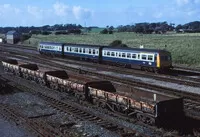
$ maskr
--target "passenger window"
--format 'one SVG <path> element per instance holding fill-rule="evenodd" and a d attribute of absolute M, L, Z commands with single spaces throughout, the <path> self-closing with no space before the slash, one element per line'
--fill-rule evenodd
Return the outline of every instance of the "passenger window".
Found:
<path fill-rule="evenodd" d="M 70 53 L 72 50 L 70 46 L 70 48 Z"/>
<path fill-rule="evenodd" d="M 136 58 L 136 54 L 132 54 L 132 58 L 135 59 Z"/>
<path fill-rule="evenodd" d="M 121 51 L 119 54 L 119 57 L 121 57 Z"/>
<path fill-rule="evenodd" d="M 107 56 L 110 56 L 110 52 L 107 52 Z"/>
<path fill-rule="evenodd" d="M 99 54 L 97 49 L 96 52 L 97 56 Z"/>
<path fill-rule="evenodd" d="M 83 53 L 85 53 L 85 48 L 83 48 Z"/>
<path fill-rule="evenodd" d="M 138 59 L 140 59 L 140 54 L 138 54 Z"/>
<path fill-rule="evenodd" d="M 89 49 L 89 54 L 91 54 L 91 49 Z"/>
<path fill-rule="evenodd" d="M 95 54 L 95 49 L 93 49 L 93 54 Z"/>
<path fill-rule="evenodd" d="M 75 48 L 75 52 L 78 52 L 78 48 Z"/>
<path fill-rule="evenodd" d="M 106 51 L 104 51 L 104 55 L 106 56 Z"/>
<path fill-rule="evenodd" d="M 118 57 L 118 52 L 116 52 L 116 57 Z"/>
<path fill-rule="evenodd" d="M 122 57 L 126 57 L 126 54 L 124 53 L 122 53 Z"/>
<path fill-rule="evenodd" d="M 82 48 L 80 48 L 79 51 L 79 53 L 82 53 Z"/>
<path fill-rule="evenodd" d="M 115 56 L 115 53 L 113 52 L 111 52 L 111 56 Z"/>
<path fill-rule="evenodd" d="M 148 55 L 148 60 L 152 61 L 153 60 L 153 56 L 152 55 Z"/>
<path fill-rule="evenodd" d="M 145 60 L 146 60 L 147 55 L 146 57 L 146 55 L 142 55 L 142 59 Z"/>
<path fill-rule="evenodd" d="M 131 54 L 129 53 L 127 53 L 127 58 L 131 58 Z"/>

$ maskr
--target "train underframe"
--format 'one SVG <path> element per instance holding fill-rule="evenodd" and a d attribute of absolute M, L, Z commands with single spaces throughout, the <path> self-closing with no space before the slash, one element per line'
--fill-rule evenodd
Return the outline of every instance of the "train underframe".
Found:
<path fill-rule="evenodd" d="M 105 108 L 110 110 L 114 112 L 119 112 L 130 117 L 135 118 L 140 121 L 141 121 L 150 125 L 155 125 L 156 121 L 156 120 L 153 114 L 142 112 L 144 111 L 134 108 L 127 108 L 127 106 L 111 101 L 109 101 L 107 100 L 94 97 L 92 99 L 92 103 L 95 105 L 104 109 Z"/>

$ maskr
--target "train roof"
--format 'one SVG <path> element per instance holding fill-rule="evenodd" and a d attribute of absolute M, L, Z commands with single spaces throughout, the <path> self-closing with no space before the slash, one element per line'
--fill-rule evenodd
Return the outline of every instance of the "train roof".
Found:
<path fill-rule="evenodd" d="M 127 51 L 127 52 L 131 51 L 146 52 L 160 52 L 158 53 L 162 52 L 166 52 L 168 53 L 170 52 L 165 50 L 159 49 L 151 49 L 141 48 L 137 48 L 123 47 L 117 47 L 107 46 L 103 48 L 103 50 L 107 50 L 122 51 Z"/>
<path fill-rule="evenodd" d="M 40 44 L 42 44 L 47 45 L 45 44 L 58 46 L 65 44 L 64 43 L 52 42 L 40 42 Z"/>
<path fill-rule="evenodd" d="M 69 43 L 65 43 L 64 46 L 70 46 L 79 47 L 83 47 L 96 48 L 105 47 L 101 45 L 97 45 L 83 44 L 75 44 Z"/>

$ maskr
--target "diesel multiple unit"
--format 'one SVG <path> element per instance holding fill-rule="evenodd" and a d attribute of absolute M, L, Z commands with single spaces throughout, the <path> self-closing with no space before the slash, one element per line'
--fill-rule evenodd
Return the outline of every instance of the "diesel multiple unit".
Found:
<path fill-rule="evenodd" d="M 136 68 L 148 71 L 152 71 L 156 72 L 162 70 L 167 70 L 171 68 L 172 68 L 172 61 L 170 52 L 166 51 L 167 50 L 151 49 L 127 48 L 120 48 L 108 46 L 93 45 L 79 44 L 69 44 L 59 43 L 45 42 L 41 42 L 40 41 L 38 51 L 42 54 L 50 55 L 55 56 L 59 56 L 66 57 L 75 58 L 83 60 L 88 60 L 97 62 L 102 63 L 113 64 L 118 65 L 122 65 L 126 67 L 132 68 Z"/>
<path fill-rule="evenodd" d="M 75 80 L 72 78 L 70 78 L 66 72 L 62 70 L 47 70 L 43 68 L 39 69 L 36 64 L 24 64 L 12 59 L 1 61 L 5 71 L 24 78 L 30 80 L 34 81 L 44 86 L 57 90 L 70 93 L 76 97 L 78 101 L 84 100 L 103 108 L 107 108 L 113 111 L 117 111 L 127 115 L 131 117 L 134 117 L 146 123 L 154 125 L 154 124 L 158 125 L 171 121 L 175 121 L 179 119 L 183 116 L 183 103 L 182 98 L 171 97 L 165 98 L 157 96 L 157 100 L 149 99 L 145 99 L 145 96 L 141 97 L 141 95 L 136 94 L 136 92 L 128 94 L 124 92 L 120 92 L 116 90 L 112 83 L 108 81 L 87 81 Z M 94 47 L 89 48 L 81 48 L 82 52 L 85 51 L 87 54 L 92 53 L 92 55 L 82 55 L 82 57 L 91 56 L 90 58 L 98 59 L 100 52 L 100 48 Z M 53 46 L 49 46 L 48 49 L 55 52 L 57 54 L 61 54 L 63 48 L 65 48 L 72 51 L 72 49 L 80 51 L 80 46 L 77 50 L 75 46 L 64 46 L 57 44 L 58 45 L 53 44 Z M 114 52 L 118 54 L 129 53 L 128 51 L 121 51 L 108 48 L 103 48 L 103 54 L 109 52 Z M 46 51 L 47 45 L 41 45 L 40 51 L 43 52 L 44 46 Z M 151 55 L 154 59 L 155 54 L 146 54 L 146 56 Z M 145 95 L 149 94 L 153 97 L 154 93 L 145 93 Z M 109 57 L 104 57 L 108 60 Z M 130 52 L 131 56 L 133 54 Z"/>

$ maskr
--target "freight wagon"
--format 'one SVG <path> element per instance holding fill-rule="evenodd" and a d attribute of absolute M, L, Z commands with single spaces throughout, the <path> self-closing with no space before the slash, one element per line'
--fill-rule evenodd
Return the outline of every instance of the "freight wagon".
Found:
<path fill-rule="evenodd" d="M 157 99 L 155 100 L 150 99 L 145 96 L 136 96 L 139 95 L 143 95 L 135 92 L 128 94 L 125 92 L 118 92 L 110 81 L 75 81 L 69 78 L 68 74 L 64 71 L 60 70 L 40 71 L 36 64 L 22 64 L 18 66 L 17 60 L 8 60 L 6 61 L 1 61 L 5 71 L 6 70 L 13 70 L 13 68 L 18 68 L 13 71 L 8 71 L 14 74 L 17 72 L 19 73 L 21 77 L 38 82 L 40 78 L 41 82 L 39 83 L 53 89 L 71 93 L 76 96 L 77 100 L 80 101 L 84 100 L 103 108 L 107 108 L 113 111 L 117 111 L 119 112 L 138 119 L 145 123 L 153 125 L 160 125 L 181 120 L 183 117 L 183 102 L 182 98 L 170 97 L 165 97 L 162 95 L 157 94 Z M 150 94 L 151 98 L 156 94 L 148 92 L 145 94 Z M 42 72 L 39 74 L 38 76 L 38 72 Z"/>

